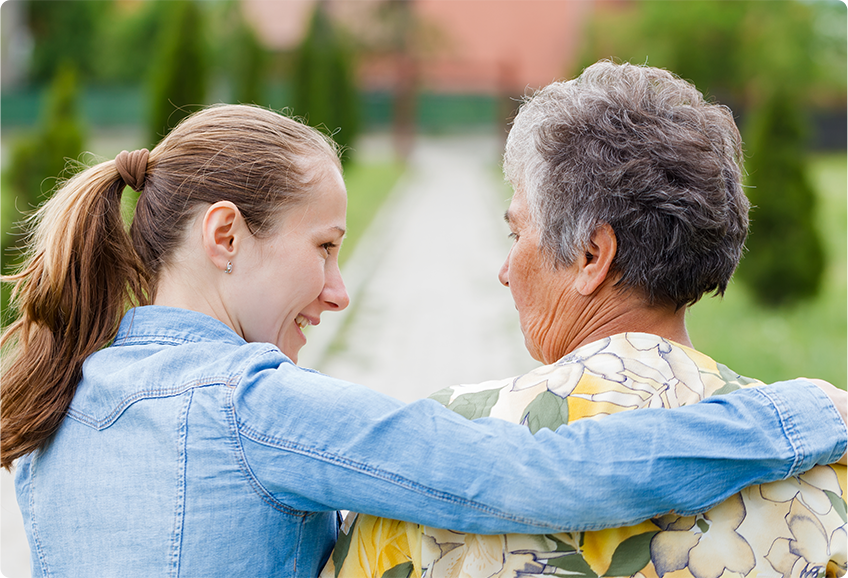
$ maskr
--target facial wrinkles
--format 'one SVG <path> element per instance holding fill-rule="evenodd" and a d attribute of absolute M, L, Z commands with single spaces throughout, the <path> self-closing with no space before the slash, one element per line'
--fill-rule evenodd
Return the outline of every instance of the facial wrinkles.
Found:
<path fill-rule="evenodd" d="M 558 316 L 558 311 L 562 307 L 557 303 L 561 298 L 562 289 L 559 285 L 556 273 L 542 257 L 538 247 L 538 231 L 529 227 L 521 227 L 519 217 L 524 211 L 515 211 L 510 214 L 510 226 L 520 235 L 513 248 L 510 265 L 509 280 L 510 286 L 520 317 L 528 348 L 534 357 L 541 358 L 551 331 Z"/>
<path fill-rule="evenodd" d="M 629 302 L 621 298 L 617 291 L 607 291 L 597 290 L 591 296 L 585 296 L 575 293 L 574 299 L 571 306 L 571 314 L 567 313 L 559 319 L 565 320 L 566 325 L 562 330 L 559 339 L 550 343 L 556 348 L 546 350 L 550 353 L 549 362 L 553 362 L 583 345 L 595 340 L 627 330 L 630 325 L 625 318 L 637 310 Z"/>
<path fill-rule="evenodd" d="M 585 297 L 574 291 L 572 298 L 569 303 L 563 295 L 562 301 L 566 310 L 559 316 L 560 326 L 555 334 L 556 338 L 551 340 L 546 348 L 548 363 L 555 361 L 577 348 L 585 337 L 591 330 L 591 325 L 597 305 L 593 299 Z"/>
<path fill-rule="evenodd" d="M 570 277 L 568 269 L 556 268 L 543 253 L 540 246 L 540 231 L 530 221 L 525 197 L 517 191 L 505 217 L 511 229 L 518 237 L 511 250 L 508 279 L 519 314 L 527 348 L 535 359 L 546 362 L 555 361 L 556 352 L 561 351 L 563 341 L 568 339 L 567 329 L 571 325 L 567 322 L 573 314 L 574 291 L 569 284 Z"/>
<path fill-rule="evenodd" d="M 583 311 L 581 296 L 564 283 L 557 283 L 551 286 L 558 277 L 553 277 L 544 289 L 545 298 L 539 300 L 535 306 L 536 312 L 534 322 L 527 328 L 529 336 L 542 362 L 551 363 L 557 360 L 567 353 L 567 347 L 573 338 L 572 334 L 575 328 L 579 326 L 577 319 Z"/>
<path fill-rule="evenodd" d="M 597 292 L 589 296 L 580 295 L 574 284 L 577 273 L 575 264 L 569 267 L 557 267 L 541 253 L 534 231 L 525 231 L 528 243 L 523 246 L 513 264 L 518 267 L 516 281 L 521 281 L 518 289 L 523 327 L 528 347 L 534 357 L 546 363 L 552 363 L 576 348 L 601 325 L 607 321 L 609 315 L 608 304 Z"/>

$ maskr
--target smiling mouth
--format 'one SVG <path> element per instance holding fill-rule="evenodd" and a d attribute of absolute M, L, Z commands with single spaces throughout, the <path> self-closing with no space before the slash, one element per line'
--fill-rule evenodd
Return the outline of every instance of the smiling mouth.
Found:
<path fill-rule="evenodd" d="M 307 318 L 301 314 L 300 314 L 295 318 L 295 322 L 301 330 L 313 323 Z"/>

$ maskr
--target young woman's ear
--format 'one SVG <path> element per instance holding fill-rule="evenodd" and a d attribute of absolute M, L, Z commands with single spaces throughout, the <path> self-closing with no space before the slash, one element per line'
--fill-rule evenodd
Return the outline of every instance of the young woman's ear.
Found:
<path fill-rule="evenodd" d="M 590 295 L 600 287 L 604 280 L 608 277 L 611 264 L 617 250 L 617 239 L 611 226 L 605 223 L 592 234 L 589 246 L 584 253 L 578 260 L 578 275 L 574 286 L 580 294 L 586 296 Z"/>
<path fill-rule="evenodd" d="M 237 254 L 244 235 L 249 232 L 242 216 L 236 205 L 228 201 L 220 201 L 211 205 L 205 212 L 202 223 L 202 243 L 206 254 L 214 266 L 224 272 L 229 273 L 233 270 L 233 263 Z"/>

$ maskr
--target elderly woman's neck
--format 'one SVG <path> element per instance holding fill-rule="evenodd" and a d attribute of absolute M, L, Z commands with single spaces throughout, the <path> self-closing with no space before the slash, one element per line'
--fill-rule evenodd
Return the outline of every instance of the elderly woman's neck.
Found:
<path fill-rule="evenodd" d="M 686 306 L 677 310 L 674 306 L 648 306 L 643 299 L 633 296 L 624 297 L 619 293 L 605 298 L 597 296 L 591 299 L 577 321 L 571 328 L 569 337 L 557 351 L 545 356 L 544 363 L 551 363 L 582 346 L 618 334 L 629 332 L 636 332 L 656 335 L 684 346 L 693 347 L 685 325 Z"/>
<path fill-rule="evenodd" d="M 685 316 L 686 308 L 676 309 L 672 306 L 651 306 L 643 305 L 617 311 L 598 328 L 598 333 L 604 333 L 608 336 L 625 332 L 636 332 L 652 334 L 689 347 L 693 347 L 685 325 Z"/>

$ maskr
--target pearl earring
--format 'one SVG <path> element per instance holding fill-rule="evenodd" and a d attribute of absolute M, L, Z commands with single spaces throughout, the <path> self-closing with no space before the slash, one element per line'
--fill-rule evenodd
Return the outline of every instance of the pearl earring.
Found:
<path fill-rule="evenodd" d="M 225 274 L 229 274 L 232 273 L 232 269 L 233 269 L 231 261 L 228 261 L 224 271 Z"/>

